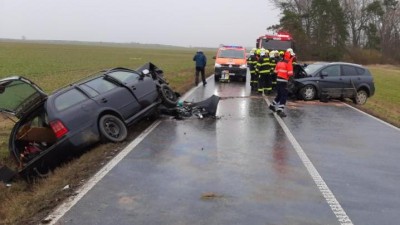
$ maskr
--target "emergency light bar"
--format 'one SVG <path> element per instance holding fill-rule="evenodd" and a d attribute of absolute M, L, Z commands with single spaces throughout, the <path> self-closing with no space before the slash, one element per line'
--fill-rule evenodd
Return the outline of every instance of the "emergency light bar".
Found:
<path fill-rule="evenodd" d="M 243 46 L 227 45 L 223 45 L 222 47 L 227 48 L 243 48 Z"/>

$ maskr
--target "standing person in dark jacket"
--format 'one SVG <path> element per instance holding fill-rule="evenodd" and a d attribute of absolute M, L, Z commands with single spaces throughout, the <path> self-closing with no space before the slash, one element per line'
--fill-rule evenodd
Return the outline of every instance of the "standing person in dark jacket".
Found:
<path fill-rule="evenodd" d="M 193 56 L 193 61 L 195 61 L 195 85 L 197 86 L 199 82 L 199 73 L 201 74 L 202 82 L 204 87 L 207 83 L 205 79 L 205 69 L 207 61 L 207 59 L 205 55 L 203 54 L 202 50 L 198 50 L 194 57 Z"/>

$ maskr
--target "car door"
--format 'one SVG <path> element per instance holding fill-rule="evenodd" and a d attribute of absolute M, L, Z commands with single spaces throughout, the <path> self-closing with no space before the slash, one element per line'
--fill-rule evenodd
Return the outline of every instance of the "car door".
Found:
<path fill-rule="evenodd" d="M 13 77 L 5 78 L 0 80 L 0 112 L 5 113 L 11 114 L 19 119 L 35 108 L 46 100 L 47 96 L 42 89 L 35 84 L 31 81 L 23 77 L 19 76 L 15 76 Z"/>
<path fill-rule="evenodd" d="M 137 113 L 141 108 L 139 103 L 133 94 L 125 87 L 110 81 L 101 76 L 81 84 L 79 87 L 89 95 L 93 99 L 103 108 L 111 108 L 116 110 L 126 119 Z"/>
<path fill-rule="evenodd" d="M 356 67 L 351 65 L 341 65 L 341 75 L 343 83 L 342 95 L 346 98 L 352 98 L 355 96 L 356 92 L 356 88 L 360 82 L 361 78 L 357 71 Z"/>
<path fill-rule="evenodd" d="M 121 84 L 125 86 L 131 90 L 135 96 L 141 107 L 144 108 L 156 101 L 158 94 L 156 84 L 152 78 L 148 76 L 141 75 L 135 71 L 129 70 L 118 70 L 107 73 L 107 76 L 111 77 L 114 79 L 118 80 Z"/>
<path fill-rule="evenodd" d="M 320 90 L 320 94 L 328 95 L 329 97 L 333 98 L 337 98 L 341 96 L 342 92 L 342 79 L 340 75 L 340 65 L 330 65 L 326 67 L 325 67 L 319 71 L 318 75 L 319 77 L 318 85 Z"/>
<path fill-rule="evenodd" d="M 78 145 L 85 142 L 84 138 L 88 138 L 91 134 L 90 130 L 96 120 L 97 122 L 96 112 L 98 104 L 91 98 L 76 87 L 72 87 L 65 90 L 59 91 L 54 94 L 49 96 L 48 101 L 46 102 L 48 113 L 48 118 L 50 122 L 61 122 L 69 131 L 67 135 L 71 138 L 73 138 L 69 140 L 75 144 L 73 145 Z M 77 140 L 80 140 L 78 144 Z"/>

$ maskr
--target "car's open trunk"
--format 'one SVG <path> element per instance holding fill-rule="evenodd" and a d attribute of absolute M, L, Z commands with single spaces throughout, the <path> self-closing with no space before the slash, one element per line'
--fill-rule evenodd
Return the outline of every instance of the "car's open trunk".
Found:
<path fill-rule="evenodd" d="M 47 117 L 45 111 L 43 107 L 39 107 L 32 115 L 23 120 L 19 121 L 14 128 L 11 134 L 10 141 L 10 150 L 15 159 L 19 165 L 19 169 L 23 169 L 25 165 L 35 158 L 39 156 L 44 151 L 54 144 L 57 140 L 55 135 L 52 129 L 48 124 Z"/>

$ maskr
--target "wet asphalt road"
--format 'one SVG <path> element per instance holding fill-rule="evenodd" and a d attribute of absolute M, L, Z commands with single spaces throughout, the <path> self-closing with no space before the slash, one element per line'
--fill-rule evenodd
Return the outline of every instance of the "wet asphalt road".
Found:
<path fill-rule="evenodd" d="M 400 130 L 385 124 L 339 102 L 322 103 L 297 101 L 288 103 L 287 112 L 288 116 L 281 121 L 268 111 L 266 101 L 262 96 L 250 94 L 249 85 L 238 82 L 215 84 L 210 78 L 206 87 L 199 86 L 185 100 L 201 101 L 215 94 L 224 98 L 220 100 L 217 114 L 220 118 L 216 120 L 208 118 L 202 120 L 195 118 L 176 120 L 166 117 L 114 167 L 69 210 L 58 220 L 57 224 L 219 224 L 281 225 L 286 224 L 312 225 L 317 224 L 391 224 L 399 224 L 400 218 Z M 330 189 L 335 199 L 327 198 L 320 190 Z M 347 215 L 348 220 L 338 217 L 338 211 Z M 304 156 L 311 162 L 304 164 Z M 285 134 L 284 125 L 287 129 L 291 135 Z M 314 179 L 316 172 L 321 178 Z"/>

